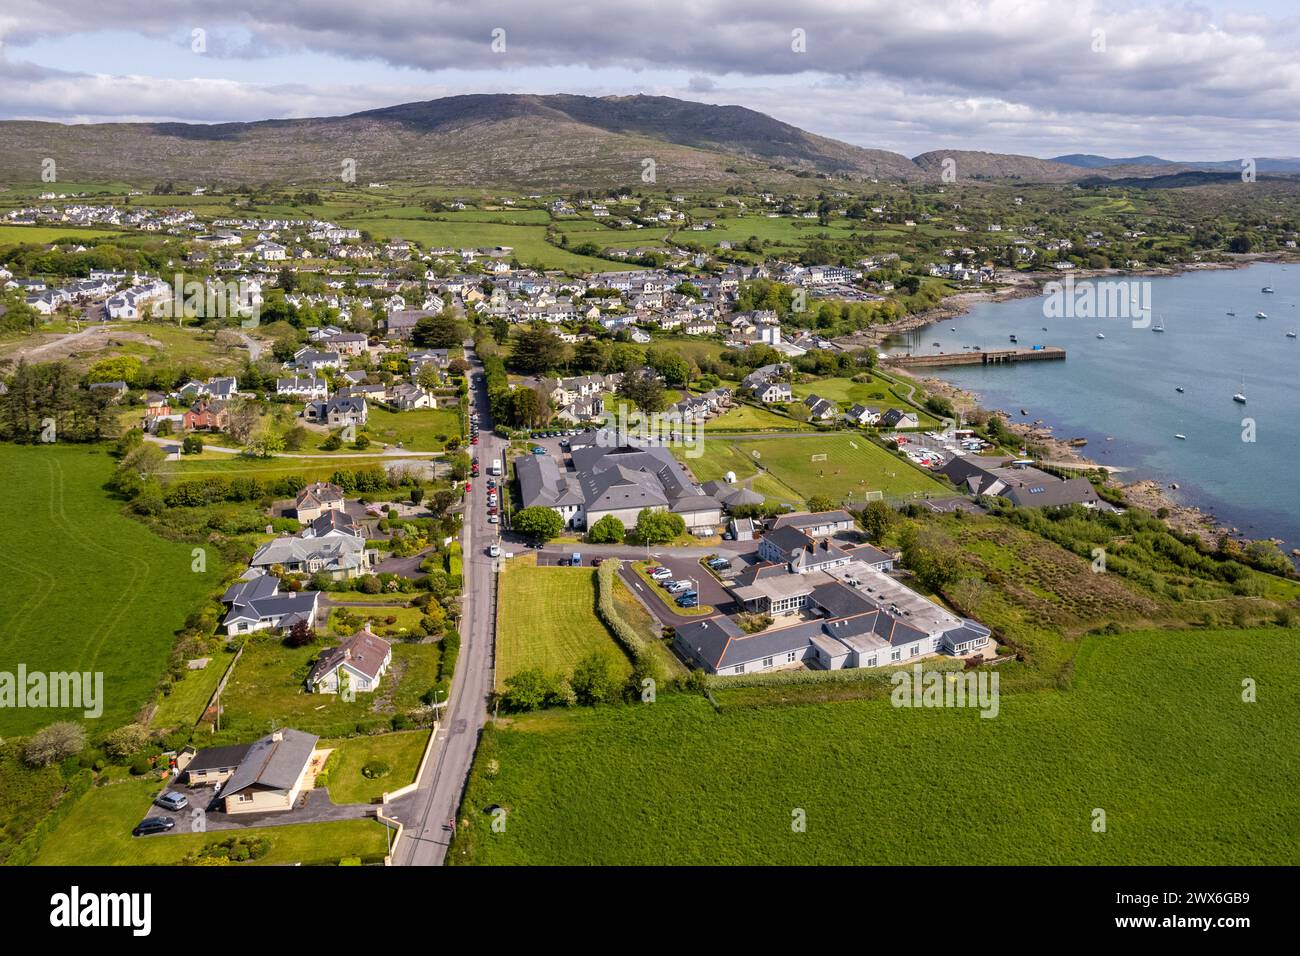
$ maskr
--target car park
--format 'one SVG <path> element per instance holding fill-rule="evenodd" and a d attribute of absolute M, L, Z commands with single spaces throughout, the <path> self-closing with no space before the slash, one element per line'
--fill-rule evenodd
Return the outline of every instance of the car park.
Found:
<path fill-rule="evenodd" d="M 176 825 L 176 821 L 168 817 L 147 817 L 132 829 L 132 836 L 139 836 L 166 832 L 172 830 Z"/>

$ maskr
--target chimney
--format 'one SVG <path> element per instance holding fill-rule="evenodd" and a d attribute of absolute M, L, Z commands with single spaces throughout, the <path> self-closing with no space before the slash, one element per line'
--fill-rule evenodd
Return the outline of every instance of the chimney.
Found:
<path fill-rule="evenodd" d="M 284 738 L 283 737 L 283 731 L 277 730 L 272 733 L 271 738 L 273 742 L 282 742 Z"/>

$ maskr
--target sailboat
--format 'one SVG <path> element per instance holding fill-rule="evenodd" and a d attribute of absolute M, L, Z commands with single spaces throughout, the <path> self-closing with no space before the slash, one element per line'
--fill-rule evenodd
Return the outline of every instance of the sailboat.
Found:
<path fill-rule="evenodd" d="M 1261 288 L 1261 293 L 1268 294 L 1272 294 L 1275 292 L 1271 286 L 1265 286 Z"/>
<path fill-rule="evenodd" d="M 1258 319 L 1266 319 L 1268 318 L 1267 314 L 1262 311 L 1258 311 L 1255 316 Z"/>
<path fill-rule="evenodd" d="M 1176 392 L 1181 394 L 1185 392 L 1185 388 L 1182 386 L 1176 386 Z"/>
<path fill-rule="evenodd" d="M 1153 332 L 1162 333 L 1166 331 L 1163 322 L 1162 318 L 1153 328 Z"/>
<path fill-rule="evenodd" d="M 1232 401 L 1242 404 L 1246 404 L 1247 400 L 1244 394 L 1244 376 L 1243 374 L 1240 390 L 1232 396 Z"/>
<path fill-rule="evenodd" d="M 1235 311 L 1229 311 L 1225 314 L 1230 317 L 1235 317 L 1236 314 Z"/>
<path fill-rule="evenodd" d="M 1096 335 L 1096 338 L 1100 340 L 1105 338 L 1105 334 L 1099 331 Z"/>
<path fill-rule="evenodd" d="M 1286 331 L 1286 336 L 1289 338 L 1296 338 L 1298 333 L 1294 330 Z"/>

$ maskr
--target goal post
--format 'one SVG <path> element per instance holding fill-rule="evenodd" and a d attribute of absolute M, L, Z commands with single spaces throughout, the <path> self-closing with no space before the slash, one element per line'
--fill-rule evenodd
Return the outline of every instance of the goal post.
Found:
<path fill-rule="evenodd" d="M 810 458 L 810 463 L 825 462 L 827 459 L 827 454 L 823 453 L 818 454 L 812 454 Z"/>
<path fill-rule="evenodd" d="M 865 502 L 878 501 L 883 500 L 883 490 L 876 490 L 874 491 L 867 491 L 862 494 Z"/>

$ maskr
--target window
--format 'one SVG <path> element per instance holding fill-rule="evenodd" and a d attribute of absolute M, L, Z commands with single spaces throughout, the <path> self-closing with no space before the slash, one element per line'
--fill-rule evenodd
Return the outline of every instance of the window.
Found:
<path fill-rule="evenodd" d="M 866 660 L 865 667 L 873 667 L 877 666 L 878 659 L 875 655 Z"/>
<path fill-rule="evenodd" d="M 891 654 L 891 661 L 899 661 L 901 658 L 901 651 L 897 650 L 893 650 Z"/>
<path fill-rule="evenodd" d="M 734 673 L 739 674 L 744 673 L 745 668 L 745 664 L 741 664 L 734 667 Z"/>
<path fill-rule="evenodd" d="M 770 657 L 763 658 L 763 667 L 772 667 L 774 658 Z"/>
<path fill-rule="evenodd" d="M 787 663 L 792 663 L 796 661 L 796 652 L 791 651 L 787 655 Z"/>
<path fill-rule="evenodd" d="M 913 657 L 918 656 L 919 652 L 919 644 L 913 644 L 910 651 L 910 656 Z"/>

